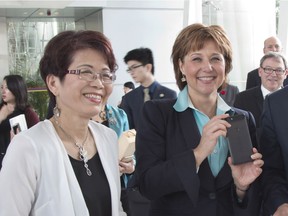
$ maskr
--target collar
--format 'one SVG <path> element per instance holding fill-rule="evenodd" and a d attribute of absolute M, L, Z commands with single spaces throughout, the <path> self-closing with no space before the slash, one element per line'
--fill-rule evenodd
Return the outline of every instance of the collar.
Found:
<path fill-rule="evenodd" d="M 150 94 L 154 93 L 155 90 L 157 85 L 159 84 L 157 83 L 159 82 L 155 81 L 150 85 L 151 86 L 145 87 L 141 85 L 142 89 L 147 88 L 149 88 L 149 92 Z"/>
<path fill-rule="evenodd" d="M 190 99 L 188 93 L 188 89 L 187 85 L 186 85 L 183 90 L 179 92 L 176 102 L 173 107 L 177 112 L 182 112 L 186 110 L 187 108 L 191 108 L 195 110 L 197 110 Z M 231 107 L 225 103 L 225 102 L 218 94 L 217 99 L 217 114 L 223 113 L 227 112 L 231 110 Z"/>
<path fill-rule="evenodd" d="M 271 92 L 267 89 L 261 84 L 261 89 L 264 100 L 265 98 L 268 94 L 273 93 Z M 276 90 L 276 91 L 282 88 L 281 86 L 280 88 Z"/>

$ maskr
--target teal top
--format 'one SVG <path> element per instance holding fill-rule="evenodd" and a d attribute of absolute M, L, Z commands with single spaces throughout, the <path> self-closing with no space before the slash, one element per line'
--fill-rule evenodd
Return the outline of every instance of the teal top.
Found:
<path fill-rule="evenodd" d="M 119 138 L 124 131 L 129 130 L 129 125 L 127 116 L 124 110 L 120 108 L 111 106 L 107 104 L 106 107 L 106 118 L 108 121 L 108 126 L 116 132 Z"/>
<path fill-rule="evenodd" d="M 188 108 L 192 108 L 192 113 L 194 116 L 200 133 L 202 136 L 202 132 L 203 128 L 208 122 L 210 120 L 209 117 L 199 110 L 196 109 L 193 104 L 189 97 L 188 92 L 188 88 L 186 85 L 185 88 L 178 94 L 178 98 L 176 102 L 173 107 L 178 112 L 182 112 Z M 227 142 L 225 137 L 221 136 L 220 136 L 215 147 L 213 152 L 208 156 L 208 160 L 210 167 L 211 170 L 214 176 L 215 177 L 216 177 L 223 166 L 227 157 L 228 153 L 228 147 Z M 218 115 L 223 114 L 231 109 L 231 107 L 226 104 L 222 98 L 218 95 L 217 102 L 217 106 L 216 115 Z"/>
<path fill-rule="evenodd" d="M 127 115 L 123 109 L 116 107 L 114 107 L 108 104 L 107 103 L 105 109 L 106 113 L 106 118 L 108 122 L 108 127 L 114 130 L 117 134 L 118 138 L 119 138 L 121 134 L 125 131 L 129 130 L 129 125 Z M 121 176 L 121 179 L 122 177 L 124 184 L 124 186 L 126 189 L 129 179 L 133 176 L 130 174 L 131 175 L 123 173 Z M 136 164 L 135 158 L 134 160 L 134 164 Z"/>

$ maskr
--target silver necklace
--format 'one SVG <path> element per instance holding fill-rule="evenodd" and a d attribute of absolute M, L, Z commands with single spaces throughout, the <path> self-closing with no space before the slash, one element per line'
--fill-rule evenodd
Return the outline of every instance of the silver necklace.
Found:
<path fill-rule="evenodd" d="M 65 131 L 61 126 L 57 120 L 55 120 L 56 123 L 59 128 L 67 138 L 71 139 L 78 148 L 79 150 L 79 156 L 80 160 L 84 162 L 84 166 L 86 170 L 87 175 L 90 176 L 92 175 L 92 173 L 88 166 L 87 161 L 88 163 L 88 154 L 87 150 L 84 149 L 85 142 L 87 141 L 89 130 L 87 132 L 84 141 L 83 140 L 82 145 L 79 145 L 74 138 Z"/>

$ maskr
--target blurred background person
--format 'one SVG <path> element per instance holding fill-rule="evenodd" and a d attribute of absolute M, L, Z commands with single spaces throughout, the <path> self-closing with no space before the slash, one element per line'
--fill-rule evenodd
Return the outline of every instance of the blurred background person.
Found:
<path fill-rule="evenodd" d="M 261 80 L 261 85 L 249 89 L 241 92 L 237 95 L 235 101 L 234 106 L 241 109 L 249 111 L 253 114 L 256 123 L 257 133 L 257 137 L 259 137 L 259 130 L 261 123 L 261 116 L 263 109 L 263 105 L 265 97 L 269 94 L 283 88 L 283 83 L 287 76 L 287 62 L 283 55 L 279 53 L 273 52 L 268 52 L 260 59 L 260 66 L 258 70 L 259 76 Z"/>
<path fill-rule="evenodd" d="M 28 96 L 27 87 L 24 80 L 22 76 L 18 75 L 8 75 L 4 77 L 1 87 L 2 100 L 0 106 L 0 170 L 2 165 L 2 161 L 7 149 L 10 142 L 11 136 L 14 132 L 11 128 L 9 120 L 12 118 L 22 114 L 26 115 L 25 116 L 28 129 L 39 122 L 39 118 L 37 114 L 34 110 L 28 103 Z"/>
<path fill-rule="evenodd" d="M 120 199 L 120 182 L 118 154 L 118 139 L 116 133 L 109 128 L 90 119 L 99 113 L 104 104 L 103 100 L 107 93 L 104 86 L 113 83 L 117 66 L 115 57 L 109 40 L 100 32 L 85 30 L 87 31 L 64 31 L 52 38 L 45 47 L 44 53 L 39 65 L 41 76 L 46 84 L 51 101 L 54 106 L 53 117 L 40 123 L 28 130 L 20 133 L 14 137 L 5 157 L 0 175 L 0 190 L 5 196 L 0 196 L 0 215 L 8 215 L 19 216 L 28 215 L 49 216 L 53 215 L 110 216 L 124 216 Z"/>
<path fill-rule="evenodd" d="M 148 48 L 138 48 L 130 51 L 125 55 L 124 60 L 128 67 L 127 71 L 131 76 L 135 82 L 141 84 L 136 88 L 123 96 L 120 106 L 126 113 L 128 117 L 129 125 L 130 129 L 137 129 L 139 121 L 139 114 L 145 101 L 155 99 L 159 99 L 176 98 L 176 92 L 162 85 L 156 81 L 154 75 L 155 71 L 154 60 L 152 51 Z"/>
<path fill-rule="evenodd" d="M 272 36 L 265 39 L 264 44 L 263 51 L 264 55 L 268 52 L 272 51 L 273 52 L 277 52 L 281 53 L 283 49 L 282 46 L 282 44 L 279 38 L 275 36 Z M 251 88 L 253 87 L 260 86 L 261 84 L 261 79 L 259 76 L 258 69 L 260 68 L 256 68 L 248 73 L 247 76 L 246 86 L 246 90 Z M 284 82 L 284 86 L 288 84 L 288 79 L 285 79 Z"/>
<path fill-rule="evenodd" d="M 131 91 L 135 89 L 135 86 L 133 82 L 129 81 L 127 82 L 125 82 L 123 86 L 124 95 Z M 118 106 L 119 108 L 122 100 L 118 103 Z M 123 96 L 122 97 L 123 99 Z"/>
<path fill-rule="evenodd" d="M 131 91 L 135 89 L 135 86 L 133 82 L 129 81 L 130 82 L 125 82 L 124 85 L 123 89 L 124 93 L 125 94 L 126 94 Z"/>

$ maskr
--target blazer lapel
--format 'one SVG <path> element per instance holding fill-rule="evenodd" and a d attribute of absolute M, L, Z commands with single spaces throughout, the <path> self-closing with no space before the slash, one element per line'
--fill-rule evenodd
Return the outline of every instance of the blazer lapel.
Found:
<path fill-rule="evenodd" d="M 183 112 L 179 113 L 180 128 L 183 133 L 183 135 L 187 149 L 193 149 L 197 147 L 199 145 L 201 137 L 196 121 L 194 117 L 193 111 L 190 107 Z M 213 190 L 214 186 L 214 177 L 211 171 L 208 161 L 207 157 L 202 163 L 199 168 L 199 170 L 198 175 L 201 180 L 201 186 L 209 190 Z"/>
<path fill-rule="evenodd" d="M 262 113 L 264 100 L 263 95 L 261 89 L 261 87 L 260 87 L 256 89 L 258 90 L 257 91 L 255 95 L 256 99 L 257 106 L 258 110 Z"/>
<path fill-rule="evenodd" d="M 180 112 L 179 115 L 179 122 L 180 128 L 183 133 L 183 137 L 184 137 L 187 148 L 192 149 L 197 147 L 200 141 L 201 135 L 198 129 L 195 118 L 194 119 L 193 111 L 190 107 L 183 112 Z"/>

